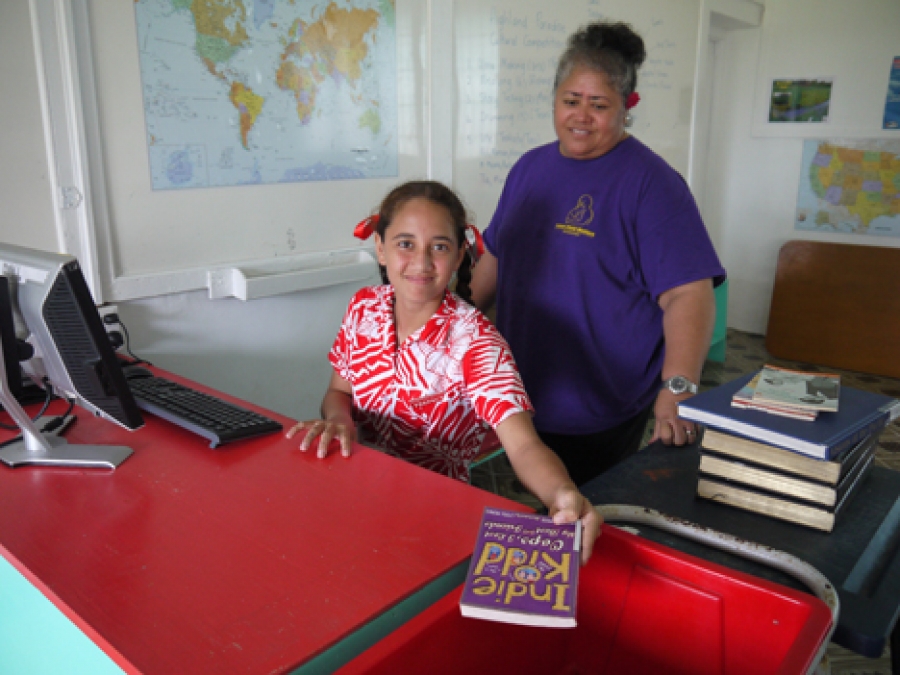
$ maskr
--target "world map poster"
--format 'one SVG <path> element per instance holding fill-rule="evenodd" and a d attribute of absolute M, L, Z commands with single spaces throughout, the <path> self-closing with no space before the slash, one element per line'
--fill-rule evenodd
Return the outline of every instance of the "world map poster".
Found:
<path fill-rule="evenodd" d="M 804 144 L 795 227 L 800 230 L 891 236 L 900 236 L 900 141 L 840 141 L 806 140 Z"/>
<path fill-rule="evenodd" d="M 300 0 L 138 0 L 134 3 L 151 178 L 154 190 L 397 176 L 398 170 L 395 6 L 393 0 L 312 1 Z"/>

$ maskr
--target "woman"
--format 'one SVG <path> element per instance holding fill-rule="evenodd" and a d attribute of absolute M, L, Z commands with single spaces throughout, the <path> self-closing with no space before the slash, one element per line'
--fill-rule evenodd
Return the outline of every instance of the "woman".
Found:
<path fill-rule="evenodd" d="M 473 301 L 483 310 L 497 300 L 497 326 L 511 347 L 536 412 L 534 423 L 543 441 L 558 453 L 579 486 L 637 450 L 651 412 L 655 415 L 654 439 L 679 446 L 691 441 L 696 431 L 690 422 L 677 418 L 677 403 L 695 393 L 712 333 L 715 312 L 713 285 L 725 276 L 686 183 L 665 161 L 627 133 L 628 109 L 637 103 L 637 71 L 646 56 L 642 39 L 626 24 L 594 23 L 572 35 L 558 65 L 554 87 L 554 127 L 559 140 L 526 153 L 510 171 L 494 217 L 485 233 L 486 253 L 472 274 Z"/>
<path fill-rule="evenodd" d="M 571 481 L 558 457 L 539 440 L 531 421 L 532 408 L 507 345 L 491 323 L 467 301 L 471 253 L 464 207 L 452 190 L 434 181 L 415 181 L 396 187 L 383 201 L 377 217 L 363 222 L 362 236 L 374 229 L 377 255 L 384 285 L 361 289 L 353 298 L 329 357 L 334 369 L 328 390 L 322 402 L 322 419 L 298 423 L 286 434 L 289 438 L 306 429 L 299 447 L 325 457 L 333 438 L 340 444 L 343 455 L 349 458 L 359 425 L 363 437 L 392 455 L 452 477 L 467 481 L 469 464 L 478 452 L 489 428 L 496 432 L 518 477 L 547 507 L 556 522 L 583 521 L 583 561 L 588 560 L 601 522 L 598 514 Z M 455 274 L 457 295 L 447 288 Z"/>

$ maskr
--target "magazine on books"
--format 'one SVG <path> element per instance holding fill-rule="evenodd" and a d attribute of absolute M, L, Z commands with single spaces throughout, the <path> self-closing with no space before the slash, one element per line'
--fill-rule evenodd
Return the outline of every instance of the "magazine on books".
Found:
<path fill-rule="evenodd" d="M 836 374 L 790 370 L 767 364 L 761 371 L 753 395 L 753 402 L 766 403 L 819 412 L 837 412 L 840 398 L 840 376 Z"/>
<path fill-rule="evenodd" d="M 812 421 L 816 419 L 818 413 L 813 410 L 804 410 L 786 405 L 782 405 L 753 399 L 755 391 L 761 373 L 757 373 L 753 379 L 733 395 L 732 406 L 740 408 L 747 408 L 787 417 Z"/>

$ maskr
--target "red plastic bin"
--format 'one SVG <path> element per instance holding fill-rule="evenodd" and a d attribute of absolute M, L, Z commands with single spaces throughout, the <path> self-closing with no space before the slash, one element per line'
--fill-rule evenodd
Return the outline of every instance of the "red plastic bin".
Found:
<path fill-rule="evenodd" d="M 805 673 L 815 666 L 819 650 L 832 631 L 833 613 L 820 598 L 690 556 L 605 524 L 591 561 L 581 571 L 578 604 L 578 628 L 564 629 L 526 627 L 461 617 L 458 604 L 462 587 L 455 590 L 339 670 L 340 675 L 408 674 L 511 673 L 518 675 L 644 675 L 764 675 Z"/>

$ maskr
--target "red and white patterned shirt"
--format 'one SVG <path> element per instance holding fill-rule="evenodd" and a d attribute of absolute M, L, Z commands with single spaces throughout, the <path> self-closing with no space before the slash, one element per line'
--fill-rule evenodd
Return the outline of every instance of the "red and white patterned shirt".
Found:
<path fill-rule="evenodd" d="M 397 346 L 393 312 L 394 290 L 390 285 L 363 288 L 353 298 L 328 358 L 338 374 L 352 384 L 354 417 L 360 425 L 361 436 L 398 457 L 440 473 L 468 481 L 468 464 L 478 453 L 487 432 L 513 414 L 533 410 L 508 345 L 485 315 L 448 291 L 438 310 L 425 325 Z"/>

